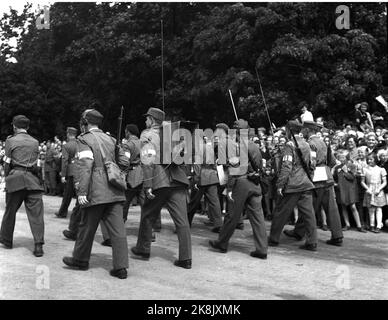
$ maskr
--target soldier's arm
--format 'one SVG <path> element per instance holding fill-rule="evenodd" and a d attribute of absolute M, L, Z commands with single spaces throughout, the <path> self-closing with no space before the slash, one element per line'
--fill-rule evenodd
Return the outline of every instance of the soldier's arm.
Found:
<path fill-rule="evenodd" d="M 156 151 L 155 147 L 152 142 L 152 138 L 148 131 L 143 131 L 140 137 L 141 145 L 141 149 L 140 153 L 141 157 L 141 165 L 143 172 L 143 189 L 152 189 L 152 181 L 154 174 L 154 164 L 152 159 L 156 160 L 155 159 L 156 155 Z"/>
<path fill-rule="evenodd" d="M 12 144 L 11 142 L 8 138 L 5 143 L 5 153 L 3 158 L 4 162 L 4 170 L 5 176 L 8 176 L 11 169 L 11 162 Z"/>
<path fill-rule="evenodd" d="M 83 139 L 80 138 L 77 143 L 78 145 L 77 178 L 76 176 L 77 182 L 76 180 L 77 188 L 77 196 L 87 196 L 89 188 L 93 165 L 94 163 L 94 156 L 92 150 L 86 143 Z"/>
<path fill-rule="evenodd" d="M 65 145 L 62 151 L 62 158 L 61 173 L 61 177 L 66 177 L 66 174 L 68 165 L 69 155 L 66 145 Z"/>
<path fill-rule="evenodd" d="M 286 187 L 289 177 L 290 173 L 291 174 L 294 157 L 292 148 L 288 145 L 287 144 L 284 148 L 282 156 L 281 168 L 277 182 L 277 189 L 282 189 L 282 190 Z"/>
<path fill-rule="evenodd" d="M 201 167 L 201 165 L 199 164 L 194 164 L 193 167 L 193 180 L 194 184 L 198 184 L 200 179 Z"/>

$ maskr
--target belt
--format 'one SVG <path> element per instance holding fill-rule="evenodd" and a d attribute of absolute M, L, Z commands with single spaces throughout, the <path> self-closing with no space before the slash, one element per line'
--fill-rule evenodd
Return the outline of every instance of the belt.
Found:
<path fill-rule="evenodd" d="M 11 168 L 14 170 L 24 171 L 28 171 L 32 172 L 34 170 L 33 167 L 27 167 L 19 166 L 15 166 Z"/>

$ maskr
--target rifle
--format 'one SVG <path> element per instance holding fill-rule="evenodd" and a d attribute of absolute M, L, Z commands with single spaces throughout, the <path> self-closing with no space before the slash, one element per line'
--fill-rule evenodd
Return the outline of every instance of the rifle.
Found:
<path fill-rule="evenodd" d="M 273 137 L 274 135 L 273 129 L 272 127 L 272 123 L 269 115 L 268 108 L 266 104 L 266 102 L 264 94 L 262 88 L 261 83 L 258 72 L 256 66 L 255 68 L 256 74 L 259 85 L 259 86 L 263 100 L 263 101 L 265 108 L 267 116 L 269 123 L 270 128 L 272 135 Z"/>
<path fill-rule="evenodd" d="M 237 117 L 236 109 L 234 103 L 232 94 L 230 89 L 229 88 L 229 93 L 232 105 L 234 112 L 234 114 L 237 121 L 238 119 L 238 115 Z"/>
<path fill-rule="evenodd" d="M 121 143 L 121 136 L 122 124 L 124 108 L 125 107 L 121 106 L 120 115 L 118 119 L 118 127 L 116 143 L 116 159 L 118 159 L 119 147 Z"/>

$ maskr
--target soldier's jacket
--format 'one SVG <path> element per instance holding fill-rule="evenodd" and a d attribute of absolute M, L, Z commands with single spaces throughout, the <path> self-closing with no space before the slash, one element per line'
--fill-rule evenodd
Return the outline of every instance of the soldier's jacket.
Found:
<path fill-rule="evenodd" d="M 8 137 L 5 143 L 5 154 L 4 158 L 5 166 L 5 179 L 7 192 L 9 193 L 21 190 L 42 191 L 44 190 L 37 175 L 39 168 L 38 158 L 39 156 L 39 145 L 38 141 L 26 133 L 18 133 L 9 137 Z"/>
<path fill-rule="evenodd" d="M 139 138 L 135 136 L 130 136 L 127 142 L 122 145 L 123 151 L 130 153 L 130 166 L 129 170 L 127 174 L 127 182 L 131 188 L 135 188 L 143 183 L 143 171 L 141 166 L 140 159 L 141 144 Z"/>
<path fill-rule="evenodd" d="M 259 146 L 252 141 L 248 141 L 248 163 L 244 165 L 245 164 L 240 164 L 242 174 L 233 174 L 229 167 L 229 176 L 227 186 L 228 191 L 231 191 L 237 179 L 248 176 L 251 172 L 252 173 L 263 170 L 262 169 L 262 157 L 261 152 Z M 260 187 L 259 184 L 257 187 L 261 188 Z"/>
<path fill-rule="evenodd" d="M 308 142 L 312 152 L 315 152 L 315 167 L 325 167 L 326 173 L 328 179 L 325 181 L 314 182 L 315 188 L 320 188 L 328 186 L 334 185 L 334 181 L 333 176 L 331 170 L 336 164 L 335 157 L 331 149 L 331 160 L 332 161 L 328 162 L 327 155 L 327 146 L 322 139 L 315 135 L 313 135 L 309 138 Z"/>
<path fill-rule="evenodd" d="M 76 139 L 71 139 L 63 146 L 62 151 L 62 157 L 61 176 L 64 177 L 70 177 L 75 175 L 75 158 L 77 151 L 77 144 Z"/>
<path fill-rule="evenodd" d="M 205 186 L 209 185 L 218 184 L 219 180 L 217 172 L 217 167 L 215 163 L 215 154 L 213 159 L 209 159 L 208 163 L 206 163 L 208 159 L 206 155 L 212 152 L 214 153 L 214 149 L 211 143 L 208 143 L 204 145 L 202 164 L 194 164 L 193 168 L 194 170 L 194 183 L 200 186 Z M 208 149 L 213 149 L 213 150 Z"/>
<path fill-rule="evenodd" d="M 282 189 L 284 193 L 293 193 L 306 191 L 314 189 L 314 184 L 310 180 L 307 175 L 303 167 L 300 159 L 296 152 L 295 146 L 289 142 L 284 147 L 282 154 L 281 169 L 277 181 L 277 189 Z M 308 168 L 312 168 L 311 157 L 311 152 L 310 148 L 308 144 L 302 137 L 296 136 L 297 141 L 302 154 L 304 163 L 306 164 Z"/>
<path fill-rule="evenodd" d="M 76 191 L 78 196 L 87 196 L 89 203 L 85 206 L 92 206 L 102 204 L 125 201 L 124 191 L 118 190 L 109 183 L 102 156 L 100 149 L 94 134 L 101 140 L 101 147 L 104 149 L 106 161 L 115 161 L 115 139 L 108 135 L 99 129 L 92 129 L 94 133 L 87 132 L 80 135 L 77 140 L 78 152 L 78 159 L 76 162 L 76 174 L 74 178 L 75 180 Z"/>
<path fill-rule="evenodd" d="M 177 165 L 173 163 L 169 164 L 159 164 L 163 162 L 160 155 L 160 126 L 154 126 L 143 131 L 140 136 L 141 148 L 141 155 L 144 180 L 143 181 L 143 189 L 150 188 L 154 190 L 166 187 L 170 187 L 184 185 L 188 186 L 189 184 L 188 178 L 182 165 Z"/>

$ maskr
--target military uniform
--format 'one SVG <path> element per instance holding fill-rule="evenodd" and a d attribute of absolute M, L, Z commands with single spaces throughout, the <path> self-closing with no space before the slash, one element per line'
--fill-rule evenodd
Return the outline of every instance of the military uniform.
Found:
<path fill-rule="evenodd" d="M 75 138 L 71 138 L 63 147 L 62 152 L 62 156 L 61 177 L 65 177 L 66 180 L 63 197 L 62 201 L 61 206 L 56 216 L 62 217 L 66 217 L 70 203 L 75 194 L 74 184 L 75 164 L 75 159 L 77 151 L 77 143 Z M 70 130 L 71 133 L 77 134 L 76 129 L 73 128 L 68 128 L 68 132 Z"/>
<path fill-rule="evenodd" d="M 280 173 L 277 180 L 277 188 L 282 190 L 283 196 L 278 196 L 274 210 L 269 240 L 274 244 L 278 244 L 282 230 L 292 212 L 292 209 L 297 205 L 299 214 L 304 218 L 304 228 L 306 231 L 306 245 L 316 247 L 317 241 L 316 221 L 314 213 L 312 198 L 312 191 L 314 187 L 302 165 L 302 161 L 296 152 L 295 146 L 291 143 L 287 143 L 284 148 L 282 154 L 282 159 Z M 295 136 L 302 154 L 303 160 L 311 171 L 312 167 L 310 148 L 303 138 Z"/>
<path fill-rule="evenodd" d="M 39 142 L 26 132 L 20 132 L 8 137 L 5 143 L 5 155 L 4 159 L 5 165 L 6 201 L 6 208 L 3 217 L 0 233 L 0 242 L 12 248 L 13 240 L 13 236 L 17 211 L 24 201 L 26 211 L 35 245 L 40 245 L 44 244 L 44 210 L 42 196 L 44 189 L 39 177 Z M 13 122 L 15 126 L 30 122 L 25 116 L 15 116 Z M 28 124 L 24 127 L 28 128 Z"/>
<path fill-rule="evenodd" d="M 128 250 L 126 237 L 126 233 L 122 217 L 122 206 L 125 199 L 124 192 L 111 185 L 108 181 L 107 175 L 99 145 L 96 139 L 100 139 L 101 146 L 104 150 L 107 161 L 115 161 L 115 143 L 114 139 L 99 129 L 94 128 L 78 137 L 78 148 L 79 152 L 77 166 L 78 172 L 76 176 L 76 191 L 78 196 L 87 196 L 88 203 L 83 206 L 80 225 L 73 253 L 73 258 L 77 263 L 87 265 L 90 257 L 95 234 L 101 220 L 105 222 L 112 244 L 113 265 L 115 271 L 128 268 Z M 73 266 L 73 262 L 69 263 L 65 261 L 68 258 L 64 258 L 65 263 Z"/>
<path fill-rule="evenodd" d="M 217 171 L 216 164 L 210 164 L 206 163 L 206 150 L 204 150 L 203 164 L 197 164 L 193 166 L 194 170 L 194 177 L 193 175 L 194 183 L 198 186 L 198 190 L 192 194 L 192 196 L 188 205 L 188 217 L 190 225 L 191 225 L 197 207 L 204 194 L 208 202 L 208 207 L 210 220 L 213 221 L 214 229 L 215 230 L 219 229 L 222 225 L 222 218 L 220 202 L 218 194 L 219 182 Z M 206 144 L 204 148 L 213 148 L 212 144 Z"/>
<path fill-rule="evenodd" d="M 156 125 L 143 131 L 140 138 L 142 146 L 142 165 L 144 178 L 143 185 L 143 190 L 152 189 L 155 198 L 151 199 L 146 198 L 141 210 L 141 218 L 138 236 L 137 245 L 131 250 L 136 254 L 149 257 L 152 238 L 152 226 L 161 210 L 163 206 L 166 206 L 174 222 L 179 243 L 179 261 L 186 261 L 190 260 L 190 268 L 192 259 L 190 227 L 187 216 L 187 187 L 189 183 L 185 172 L 182 166 L 174 164 L 157 164 L 160 157 L 160 127 Z M 152 108 L 148 111 L 147 115 L 151 115 L 152 109 L 156 109 L 155 116 L 162 114 L 159 119 L 160 123 L 164 118 L 164 114 L 160 109 Z M 151 155 L 151 160 L 147 159 Z"/>
<path fill-rule="evenodd" d="M 49 192 L 48 194 L 50 195 L 54 195 L 56 194 L 57 184 L 57 172 L 56 155 L 56 151 L 50 145 L 47 149 L 45 156 L 45 162 L 44 166 L 45 176 L 45 182 Z"/>
<path fill-rule="evenodd" d="M 316 169 L 314 173 L 314 183 L 315 191 L 313 199 L 314 210 L 316 215 L 319 215 L 321 211 L 322 206 L 329 220 L 332 239 L 342 239 L 343 237 L 341 222 L 338 209 L 335 198 L 334 184 L 334 180 L 330 169 L 335 166 L 336 162 L 333 153 L 331 153 L 330 162 L 327 158 L 327 146 L 317 135 L 311 135 L 308 142 L 312 151 L 313 151 L 316 158 Z M 305 233 L 302 216 L 295 225 L 294 232 L 298 237 L 303 237 Z"/>
<path fill-rule="evenodd" d="M 144 194 L 142 191 L 143 176 L 143 172 L 140 163 L 140 157 L 141 143 L 138 137 L 131 135 L 126 143 L 123 144 L 123 149 L 130 154 L 130 166 L 129 170 L 127 174 L 127 190 L 125 191 L 126 201 L 123 210 L 123 214 L 124 220 L 127 220 L 128 212 L 131 203 L 134 197 L 138 197 L 141 206 L 144 202 Z"/>
<path fill-rule="evenodd" d="M 265 222 L 261 203 L 262 197 L 262 192 L 259 182 L 255 183 L 248 178 L 248 176 L 262 169 L 262 159 L 259 147 L 251 141 L 248 141 L 246 147 L 248 154 L 248 164 L 240 164 L 241 175 L 233 173 L 229 166 L 229 177 L 227 185 L 228 194 L 231 190 L 233 200 L 228 202 L 228 212 L 226 216 L 217 241 L 210 241 L 211 246 L 226 253 L 228 247 L 229 241 L 239 223 L 244 211 L 248 218 L 252 227 L 254 243 L 256 250 L 250 254 L 256 253 L 259 258 L 266 258 L 267 254 L 267 236 L 265 226 Z M 241 119 L 236 121 L 234 127 L 240 129 L 248 129 L 248 123 Z"/>

